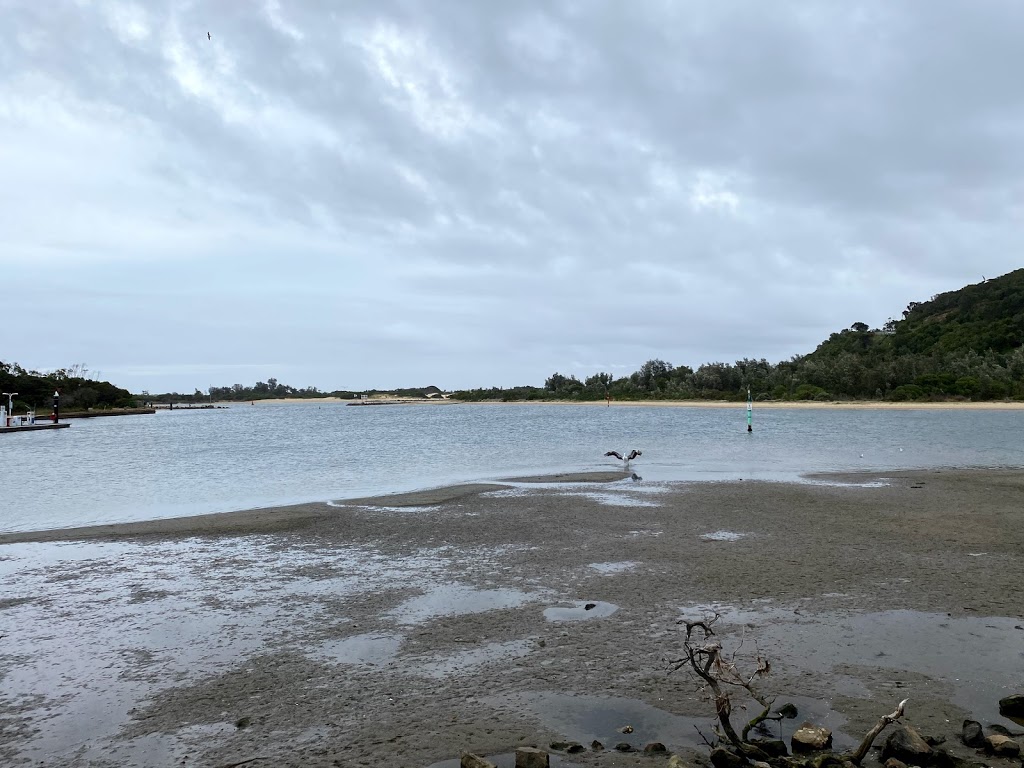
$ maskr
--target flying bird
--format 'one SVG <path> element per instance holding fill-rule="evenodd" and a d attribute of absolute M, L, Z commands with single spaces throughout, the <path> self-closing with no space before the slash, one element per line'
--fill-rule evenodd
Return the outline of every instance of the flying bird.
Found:
<path fill-rule="evenodd" d="M 626 457 L 616 451 L 609 451 L 604 454 L 605 457 L 612 456 L 624 462 L 624 467 L 628 469 L 630 461 L 642 455 L 641 451 L 634 449 Z"/>
<path fill-rule="evenodd" d="M 212 40 L 212 38 L 210 32 L 208 32 L 208 40 Z"/>

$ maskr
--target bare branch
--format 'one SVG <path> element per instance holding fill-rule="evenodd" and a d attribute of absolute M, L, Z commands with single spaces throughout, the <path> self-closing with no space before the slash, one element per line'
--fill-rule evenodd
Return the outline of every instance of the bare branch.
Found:
<path fill-rule="evenodd" d="M 859 765 L 867 753 L 875 739 L 888 725 L 900 719 L 904 714 L 905 706 L 910 699 L 904 699 L 899 704 L 895 710 L 891 713 L 882 717 L 865 736 L 861 743 L 853 753 L 848 756 L 848 759 L 856 765 Z"/>
<path fill-rule="evenodd" d="M 709 748 L 714 749 L 714 744 L 708 741 L 701 730 L 700 730 L 695 723 L 693 726 L 699 735 L 702 740 Z"/>

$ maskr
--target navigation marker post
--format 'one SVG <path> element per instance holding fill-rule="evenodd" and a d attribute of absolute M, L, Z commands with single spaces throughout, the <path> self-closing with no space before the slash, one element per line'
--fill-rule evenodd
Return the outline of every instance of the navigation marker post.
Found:
<path fill-rule="evenodd" d="M 752 401 L 750 389 L 748 387 L 747 408 L 747 432 L 750 433 L 752 432 Z"/>
<path fill-rule="evenodd" d="M 53 398 L 53 406 L 52 421 L 54 424 L 58 423 L 59 417 L 59 392 L 55 390 Z"/>

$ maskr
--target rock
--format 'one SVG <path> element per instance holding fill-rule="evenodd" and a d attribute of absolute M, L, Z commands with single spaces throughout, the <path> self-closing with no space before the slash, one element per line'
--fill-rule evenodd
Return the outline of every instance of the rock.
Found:
<path fill-rule="evenodd" d="M 578 742 L 552 742 L 549 746 L 551 750 L 560 751 L 564 751 L 571 754 L 581 752 L 586 748 Z"/>
<path fill-rule="evenodd" d="M 911 766 L 924 766 L 928 764 L 933 754 L 933 750 L 919 733 L 909 725 L 899 725 L 887 738 L 881 753 L 881 760 L 885 761 L 893 757 Z"/>
<path fill-rule="evenodd" d="M 1014 740 L 1006 736 L 999 734 L 993 734 L 985 738 L 986 750 L 995 756 L 1004 757 L 1016 757 L 1020 754 L 1021 750 L 1020 744 Z"/>
<path fill-rule="evenodd" d="M 251 723 L 251 718 L 247 716 L 243 716 L 235 722 L 236 728 L 241 729 L 248 727 Z"/>
<path fill-rule="evenodd" d="M 884 764 L 884 768 L 908 768 L 908 766 L 903 762 L 894 757 L 886 760 Z"/>
<path fill-rule="evenodd" d="M 681 756 L 674 754 L 668 760 L 666 768 L 689 768 Z"/>
<path fill-rule="evenodd" d="M 605 749 L 604 744 L 597 740 L 594 740 L 591 744 L 591 749 L 596 752 L 597 751 L 602 751 Z"/>
<path fill-rule="evenodd" d="M 814 757 L 810 764 L 814 768 L 845 768 L 845 763 L 840 757 L 830 752 L 824 752 Z"/>
<path fill-rule="evenodd" d="M 715 747 L 710 754 L 710 759 L 715 768 L 746 768 L 746 760 L 730 751 L 720 747 Z"/>
<path fill-rule="evenodd" d="M 780 739 L 757 739 L 750 742 L 755 746 L 760 749 L 768 755 L 772 757 L 785 757 L 789 755 L 789 751 L 784 741 Z"/>
<path fill-rule="evenodd" d="M 585 604 L 584 609 L 584 610 L 588 611 L 593 609 L 596 607 L 596 603 L 590 602 Z"/>
<path fill-rule="evenodd" d="M 946 742 L 946 736 L 934 736 L 930 735 L 925 737 L 925 741 L 930 745 L 928 746 L 936 747 L 941 745 Z"/>
<path fill-rule="evenodd" d="M 984 745 L 984 736 L 982 726 L 978 721 L 970 720 L 965 720 L 962 727 L 961 740 L 967 746 L 975 748 L 982 748 Z"/>
<path fill-rule="evenodd" d="M 936 749 L 932 757 L 930 768 L 986 768 L 953 754 L 948 749 Z"/>
<path fill-rule="evenodd" d="M 625 725 L 619 729 L 619 733 L 628 734 L 633 733 L 634 729 L 631 725 Z"/>
<path fill-rule="evenodd" d="M 621 752 L 632 752 L 636 751 L 635 747 L 626 742 L 620 742 L 615 745 L 614 749 Z"/>
<path fill-rule="evenodd" d="M 779 715 L 786 719 L 795 719 L 798 715 L 798 710 L 796 706 L 791 703 L 787 703 L 778 709 L 777 711 Z"/>
<path fill-rule="evenodd" d="M 479 756 L 472 753 L 466 752 L 462 754 L 460 762 L 460 768 L 497 768 L 494 764 L 486 760 Z"/>
<path fill-rule="evenodd" d="M 997 734 L 1006 736 L 1010 738 L 1014 738 L 1014 734 L 1007 728 L 999 724 L 990 723 L 988 727 L 991 732 Z"/>
<path fill-rule="evenodd" d="M 515 754 L 515 768 L 549 768 L 550 762 L 549 756 L 547 752 L 537 748 L 531 747 L 517 747 Z"/>
<path fill-rule="evenodd" d="M 794 733 L 791 740 L 793 752 L 809 752 L 822 750 L 830 748 L 832 743 L 832 734 L 830 730 L 822 726 L 817 726 L 805 721 Z"/>
<path fill-rule="evenodd" d="M 643 748 L 643 752 L 649 754 L 667 753 L 667 749 L 663 743 L 657 742 L 653 742 L 648 744 Z"/>
<path fill-rule="evenodd" d="M 1016 694 L 999 700 L 999 711 L 1002 716 L 1013 718 L 1024 718 L 1024 694 Z"/>

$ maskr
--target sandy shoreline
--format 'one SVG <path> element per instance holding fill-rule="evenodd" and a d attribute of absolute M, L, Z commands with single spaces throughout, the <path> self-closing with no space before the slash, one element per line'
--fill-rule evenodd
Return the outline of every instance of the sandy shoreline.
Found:
<path fill-rule="evenodd" d="M 282 532 L 304 527 L 314 522 L 337 516 L 337 509 L 346 507 L 373 506 L 392 508 L 429 506 L 447 503 L 488 492 L 512 488 L 511 483 L 603 483 L 621 480 L 629 475 L 621 471 L 611 471 L 514 478 L 509 478 L 506 483 L 472 483 L 333 502 L 316 502 L 283 506 L 140 521 L 6 533 L 0 533 L 0 545 L 20 543 L 61 542 L 146 536 L 234 535 Z"/>
<path fill-rule="evenodd" d="M 612 400 L 610 406 L 604 401 L 547 400 L 543 401 L 467 401 L 434 399 L 418 400 L 382 398 L 366 401 L 369 405 L 452 405 L 469 406 L 476 405 L 543 406 L 550 405 L 590 407 L 670 407 L 693 408 L 736 408 L 745 410 L 746 403 L 741 401 L 675 400 Z M 1011 401 L 989 402 L 900 402 L 866 401 L 760 401 L 754 403 L 754 409 L 791 409 L 898 410 L 1024 410 L 1024 402 Z M 254 405 L 279 404 L 323 403 L 346 404 L 360 402 L 329 397 L 325 398 L 297 399 L 291 398 L 256 400 Z M 250 404 L 228 401 L 216 405 L 241 406 Z"/>
<path fill-rule="evenodd" d="M 591 482 L 484 484 L 370 499 L 245 512 L 93 529 L 88 540 L 59 543 L 4 543 L 0 548 L 0 720 L 0 761 L 91 766 L 222 765 L 249 759 L 276 766 L 428 766 L 469 749 L 486 754 L 508 753 L 518 745 L 598 738 L 610 746 L 625 723 L 635 726 L 631 744 L 664 741 L 671 749 L 704 754 L 692 725 L 707 727 L 709 706 L 688 677 L 667 674 L 666 662 L 680 651 L 677 619 L 712 607 L 722 613 L 722 641 L 769 656 L 775 672 L 765 683 L 811 718 L 830 723 L 840 744 L 860 734 L 900 698 L 910 697 L 909 721 L 927 735 L 946 736 L 950 748 L 976 760 L 952 738 L 964 716 L 1021 729 L 997 716 L 995 700 L 1024 687 L 1024 608 L 1019 598 L 1019 576 L 1024 570 L 1024 471 L 930 471 L 822 477 L 820 485 L 747 482 L 675 484 Z M 649 757 L 587 750 L 562 766 L 657 765 Z"/>

